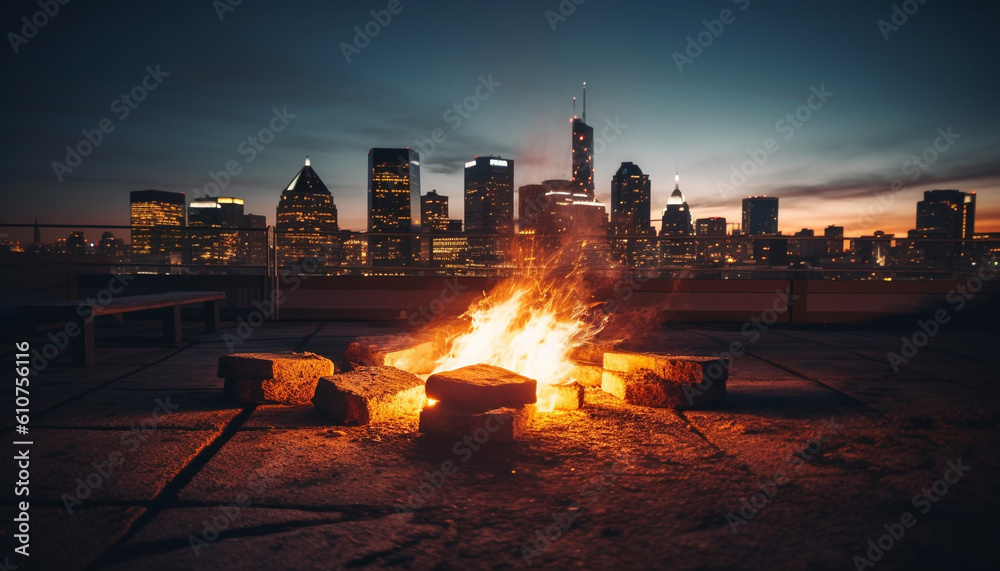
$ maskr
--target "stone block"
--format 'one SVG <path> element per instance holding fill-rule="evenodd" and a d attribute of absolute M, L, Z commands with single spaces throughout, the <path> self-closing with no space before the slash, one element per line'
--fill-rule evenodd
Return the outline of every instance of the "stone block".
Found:
<path fill-rule="evenodd" d="M 535 403 L 537 386 L 536 381 L 501 368 L 489 365 L 477 364 L 446 372 L 435 373 L 428 378 L 425 388 L 428 398 L 446 403 L 450 406 L 476 412 L 483 412 L 497 408 L 514 407 Z"/>
<path fill-rule="evenodd" d="M 725 399 L 725 381 L 716 381 L 711 384 L 681 383 L 661 378 L 652 371 L 646 369 L 634 371 L 604 371 L 602 381 L 602 390 L 632 404 L 649 407 L 682 409 L 705 408 L 722 404 Z"/>
<path fill-rule="evenodd" d="M 299 383 L 309 379 L 314 384 L 319 377 L 333 374 L 335 370 L 334 365 L 330 360 L 313 353 L 279 352 L 275 353 L 241 353 L 221 356 L 219 359 L 217 376 L 221 378 L 246 379 L 273 379 L 279 382 Z"/>
<path fill-rule="evenodd" d="M 646 370 L 652 371 L 657 377 L 683 384 L 698 384 L 708 381 L 714 382 L 719 381 L 724 384 L 728 377 L 727 362 L 723 359 L 712 357 L 682 356 L 672 356 L 653 353 L 609 352 L 604 354 L 603 365 L 605 370 L 627 372 Z"/>
<path fill-rule="evenodd" d="M 360 425 L 402 418 L 417 415 L 425 401 L 423 381 L 413 374 L 391 367 L 360 367 L 352 371 L 322 378 L 318 382 L 312 402 L 318 411 L 338 423 Z"/>
<path fill-rule="evenodd" d="M 535 404 L 512 407 L 500 408 L 483 412 L 473 412 L 440 402 L 426 407 L 420 412 L 419 431 L 427 435 L 457 440 L 467 438 L 479 445 L 489 442 L 511 442 L 521 437 L 533 421 L 536 410 Z"/>

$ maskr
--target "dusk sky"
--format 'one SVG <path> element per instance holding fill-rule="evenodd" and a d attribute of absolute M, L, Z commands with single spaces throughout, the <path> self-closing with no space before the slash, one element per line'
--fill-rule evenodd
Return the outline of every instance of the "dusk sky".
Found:
<path fill-rule="evenodd" d="M 245 197 L 248 212 L 265 215 L 273 225 L 279 196 L 307 156 L 335 197 L 342 229 L 365 230 L 367 151 L 372 147 L 416 146 L 440 128 L 447 139 L 422 156 L 422 193 L 434 189 L 450 197 L 452 218 L 462 218 L 463 163 L 479 154 L 515 159 L 515 186 L 570 176 L 570 123 L 572 100 L 588 82 L 587 118 L 597 135 L 596 178 L 598 198 L 608 204 L 611 177 L 622 161 L 636 162 L 651 177 L 654 219 L 672 191 L 675 169 L 695 217 L 722 216 L 739 223 L 741 197 L 760 194 L 780 196 L 780 229 L 786 233 L 838 223 L 851 236 L 882 230 L 899 235 L 914 227 L 916 203 L 925 189 L 952 188 L 977 193 L 977 232 L 1000 232 L 1000 34 L 1000 6 L 994 1 L 900 0 L 893 24 L 894 2 L 861 0 L 835 2 L 740 0 L 685 2 L 570 1 L 559 2 L 403 1 L 385 28 L 368 23 L 392 2 L 244 1 L 219 15 L 228 1 L 69 1 L 25 43 L 14 38 L 40 8 L 37 1 L 3 3 L 5 151 L 0 155 L 3 223 L 128 224 L 128 191 L 146 189 L 186 192 L 190 202 L 232 160 L 241 168 L 221 195 Z M 52 167 L 107 117 L 114 129 L 60 182 Z M 295 116 L 251 161 L 245 141 L 272 123 L 275 108 Z M 733 170 L 749 159 L 748 150 L 767 160 L 738 187 L 731 179 Z M 120 97 L 145 81 L 154 87 L 125 117 Z M 380 33 L 347 60 L 344 50 L 366 26 Z M 699 53 L 688 44 L 701 33 L 712 42 Z M 451 109 L 466 100 L 476 103 L 464 119 Z M 782 119 L 808 103 L 794 125 Z M 891 197 L 888 209 L 881 207 L 876 192 Z M 909 162 L 915 155 L 922 157 L 926 170 Z M 147 78 L 147 67 L 163 72 L 158 78 Z M 0 228 L 23 241 L 31 235 Z M 69 231 L 47 232 L 47 243 Z M 889 191 L 894 179 L 904 184 L 896 193 Z M 729 23 L 713 24 L 727 10 Z"/>

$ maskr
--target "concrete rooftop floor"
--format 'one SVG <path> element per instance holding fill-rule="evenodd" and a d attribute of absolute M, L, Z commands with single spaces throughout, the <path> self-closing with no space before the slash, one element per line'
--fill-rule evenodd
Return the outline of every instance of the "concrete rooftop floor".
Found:
<path fill-rule="evenodd" d="M 526 438 L 513 444 L 486 443 L 477 450 L 419 436 L 415 421 L 364 427 L 331 426 L 310 407 L 239 407 L 224 401 L 216 369 L 218 357 L 228 352 L 222 337 L 187 329 L 183 347 L 163 347 L 156 326 L 131 321 L 124 329 L 98 328 L 97 365 L 84 370 L 54 363 L 31 381 L 31 558 L 9 557 L 21 569 L 347 569 L 359 567 L 466 569 L 552 568 L 625 569 L 857 569 L 870 550 L 877 569 L 994 569 L 1000 561 L 995 536 L 1000 529 L 997 334 L 987 329 L 947 328 L 896 374 L 885 359 L 912 330 L 774 327 L 754 342 L 732 325 L 691 325 L 667 329 L 649 342 L 666 353 L 712 355 L 739 340 L 749 351 L 733 361 L 724 409 L 681 412 L 633 407 L 591 388 L 583 410 L 540 416 Z M 237 348 L 241 351 L 306 350 L 338 360 L 354 336 L 394 333 L 397 329 L 358 323 L 267 323 Z M 14 486 L 3 486 L 0 499 L 5 547 L 13 543 Z M 1 461 L 5 480 L 16 471 L 12 452 Z M 884 553 L 872 550 L 888 524 L 901 538 L 881 537 Z M 7 443 L 18 439 L 5 412 Z M 4 402 L 13 401 L 13 383 L 3 384 Z M 457 466 L 452 474 L 436 474 L 447 460 Z M 948 463 L 968 466 L 959 478 Z M 153 416 L 162 403 L 177 409 Z"/>

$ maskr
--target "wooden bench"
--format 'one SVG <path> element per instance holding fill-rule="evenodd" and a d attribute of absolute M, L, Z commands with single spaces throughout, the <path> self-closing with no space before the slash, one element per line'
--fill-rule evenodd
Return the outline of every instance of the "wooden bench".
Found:
<path fill-rule="evenodd" d="M 93 299 L 29 305 L 18 307 L 18 319 L 22 327 L 34 331 L 40 328 L 64 326 L 69 341 L 72 363 L 76 365 L 89 366 L 93 364 L 95 348 L 94 319 L 99 316 L 121 314 L 140 311 L 161 310 L 164 329 L 164 337 L 167 342 L 176 344 L 181 342 L 181 306 L 202 302 L 204 309 L 205 332 L 217 333 L 219 321 L 219 302 L 225 299 L 225 292 L 202 291 L 198 292 L 178 292 L 129 296 L 113 298 L 105 303 Z"/>

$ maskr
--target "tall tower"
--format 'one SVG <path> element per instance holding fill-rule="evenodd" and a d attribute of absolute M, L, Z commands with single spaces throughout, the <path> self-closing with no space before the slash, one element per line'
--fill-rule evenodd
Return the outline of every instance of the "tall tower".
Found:
<path fill-rule="evenodd" d="M 586 83 L 583 83 L 583 118 L 578 117 L 575 113 L 575 97 L 574 101 L 574 115 L 572 119 L 572 175 L 575 191 L 580 194 L 586 194 L 589 200 L 595 200 L 594 167 L 594 129 L 586 123 Z"/>
<path fill-rule="evenodd" d="M 469 234 L 480 234 L 484 237 L 469 238 L 469 260 L 474 263 L 488 265 L 500 262 L 509 242 L 502 236 L 514 234 L 514 161 L 497 156 L 480 156 L 465 164 L 465 231 Z"/>
<path fill-rule="evenodd" d="M 465 164 L 465 230 L 470 233 L 497 234 L 512 234 L 514 229 L 513 217 L 514 187 L 514 161 L 495 156 L 477 157 Z"/>
<path fill-rule="evenodd" d="M 666 208 L 664 209 L 662 217 L 661 236 L 689 236 L 693 234 L 692 216 L 688 205 L 679 187 L 679 175 L 675 175 L 675 188 L 670 197 Z"/>
<path fill-rule="evenodd" d="M 372 148 L 368 155 L 368 230 L 370 234 L 369 257 L 373 266 L 396 266 L 409 265 L 413 260 L 413 247 L 411 234 L 420 227 L 420 194 L 419 153 L 411 148 Z M 392 236 L 376 236 L 387 233 Z"/>
<path fill-rule="evenodd" d="M 636 164 L 624 161 L 612 179 L 611 186 L 611 232 L 615 235 L 639 235 L 648 233 L 651 223 L 651 187 L 649 175 L 644 174 Z"/>
<path fill-rule="evenodd" d="M 37 216 L 36 215 L 34 224 L 33 235 L 33 242 L 34 252 L 39 252 L 41 247 L 41 234 Z"/>
<path fill-rule="evenodd" d="M 282 192 L 277 209 L 275 238 L 279 266 L 293 265 L 307 259 L 322 263 L 328 260 L 331 253 L 339 250 L 337 233 L 338 229 L 337 210 L 331 193 L 311 166 L 311 162 L 307 155 L 304 165 Z"/>

